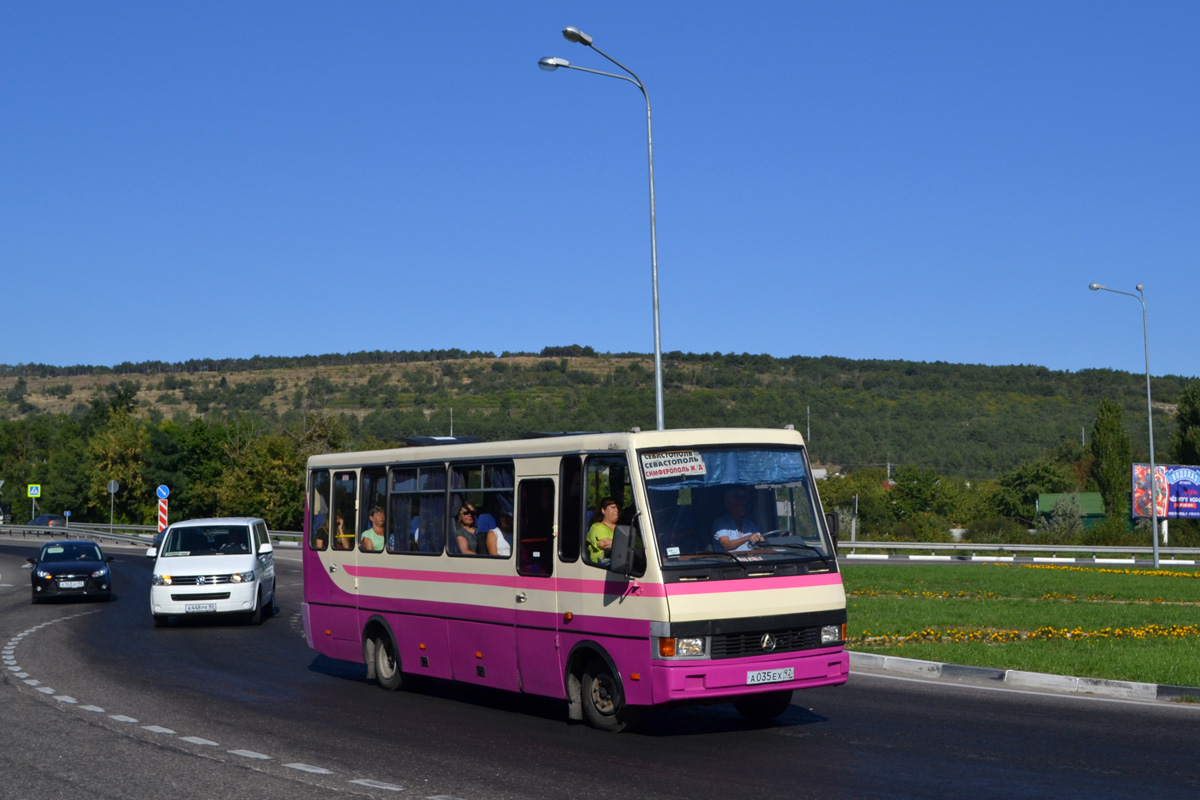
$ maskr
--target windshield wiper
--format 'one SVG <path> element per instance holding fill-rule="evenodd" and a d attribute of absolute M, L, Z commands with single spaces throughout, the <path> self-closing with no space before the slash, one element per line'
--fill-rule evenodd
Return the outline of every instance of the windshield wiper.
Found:
<path fill-rule="evenodd" d="M 722 556 L 732 560 L 742 568 L 743 572 L 748 572 L 748 569 L 744 562 L 728 551 L 719 551 L 703 552 L 691 554 L 697 558 L 706 558 L 712 556 Z M 664 564 L 665 567 L 683 568 L 694 566 L 695 560 L 691 560 L 685 563 Z"/>
<path fill-rule="evenodd" d="M 830 558 L 820 549 L 815 546 L 806 543 L 798 542 L 791 542 L 773 541 L 764 539 L 763 543 L 773 547 L 778 547 L 790 549 L 805 549 L 813 552 L 828 566 L 830 563 Z"/>

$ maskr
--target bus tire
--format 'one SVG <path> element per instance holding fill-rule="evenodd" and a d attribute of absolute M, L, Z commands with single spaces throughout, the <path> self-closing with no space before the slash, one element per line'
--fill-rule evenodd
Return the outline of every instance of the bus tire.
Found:
<path fill-rule="evenodd" d="M 623 731 L 630 723 L 632 712 L 625 702 L 623 688 L 619 679 L 605 666 L 599 662 L 591 662 L 583 673 L 581 690 L 584 715 L 589 724 L 600 730 L 613 733 Z"/>
<path fill-rule="evenodd" d="M 399 660 L 396 655 L 391 639 L 386 635 L 378 635 L 374 641 L 374 672 L 379 685 L 386 690 L 393 691 L 400 689 L 404 683 Z"/>
<path fill-rule="evenodd" d="M 790 707 L 793 693 L 790 689 L 745 696 L 733 702 L 739 714 L 753 724 L 759 725 L 766 724 L 780 716 Z"/>

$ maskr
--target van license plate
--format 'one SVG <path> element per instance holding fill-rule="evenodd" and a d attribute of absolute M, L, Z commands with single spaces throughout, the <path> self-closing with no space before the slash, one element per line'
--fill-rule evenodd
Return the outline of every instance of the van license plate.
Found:
<path fill-rule="evenodd" d="M 216 604 L 212 603 L 198 603 L 194 604 L 185 604 L 185 613 L 212 613 L 216 611 Z"/>
<path fill-rule="evenodd" d="M 83 588 L 86 582 L 82 580 L 66 580 L 61 582 L 60 580 L 59 587 L 63 589 L 76 589 Z"/>
<path fill-rule="evenodd" d="M 789 667 L 780 669 L 748 671 L 746 683 L 750 685 L 781 682 L 790 681 L 794 679 L 794 668 Z"/>

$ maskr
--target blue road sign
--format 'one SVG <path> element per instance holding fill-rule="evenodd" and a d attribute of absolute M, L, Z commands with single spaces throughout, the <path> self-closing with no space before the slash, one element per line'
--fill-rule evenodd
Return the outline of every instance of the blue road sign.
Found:
<path fill-rule="evenodd" d="M 157 494 L 158 498 L 163 499 L 167 499 L 169 495 L 169 488 L 165 485 L 159 485 L 157 488 Z"/>

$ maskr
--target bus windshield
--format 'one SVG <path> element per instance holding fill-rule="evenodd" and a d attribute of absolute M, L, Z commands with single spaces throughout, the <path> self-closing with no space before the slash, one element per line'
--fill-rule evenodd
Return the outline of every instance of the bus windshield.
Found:
<path fill-rule="evenodd" d="M 832 551 L 819 516 L 807 464 L 801 448 L 724 447 L 640 453 L 640 463 L 647 492 L 660 561 L 664 568 L 697 566 L 699 562 L 736 561 L 832 561 Z"/>

